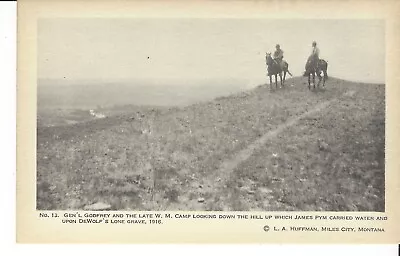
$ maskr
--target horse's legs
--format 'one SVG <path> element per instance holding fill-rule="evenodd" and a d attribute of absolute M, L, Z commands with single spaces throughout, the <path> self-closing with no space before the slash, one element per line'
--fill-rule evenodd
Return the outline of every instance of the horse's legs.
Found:
<path fill-rule="evenodd" d="M 277 74 L 275 74 L 275 78 L 276 90 L 277 88 Z"/>
<path fill-rule="evenodd" d="M 313 72 L 312 74 L 313 80 L 313 84 L 315 90 L 315 72 Z"/>
<path fill-rule="evenodd" d="M 328 79 L 327 70 L 323 70 L 324 75 L 323 80 L 323 87 L 325 87 L 325 81 Z"/>
<path fill-rule="evenodd" d="M 280 80 L 281 88 L 283 86 L 282 73 L 279 73 Z"/>
<path fill-rule="evenodd" d="M 320 71 L 317 72 L 318 80 L 318 87 L 319 89 L 320 85 L 322 79 Z"/>
<path fill-rule="evenodd" d="M 269 76 L 270 82 L 270 87 L 272 90 L 272 76 L 271 75 Z"/>
<path fill-rule="evenodd" d="M 283 82 L 284 85 L 285 83 L 286 71 L 284 71 Z"/>
<path fill-rule="evenodd" d="M 310 91 L 310 83 L 311 73 L 309 73 L 308 76 L 308 87 Z"/>

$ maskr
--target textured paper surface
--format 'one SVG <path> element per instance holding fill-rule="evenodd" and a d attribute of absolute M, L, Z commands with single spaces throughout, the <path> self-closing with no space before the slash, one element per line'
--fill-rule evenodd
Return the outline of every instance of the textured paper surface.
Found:
<path fill-rule="evenodd" d="M 97 1 L 34 1 L 20 0 L 18 4 L 18 89 L 17 140 L 17 236 L 18 242 L 29 243 L 214 243 L 399 243 L 399 213 L 398 200 L 400 184 L 399 139 L 399 115 L 398 98 L 400 94 L 398 83 L 400 82 L 399 69 L 400 22 L 399 18 L 400 5 L 394 1 L 259 1 L 240 2 L 220 1 L 178 1 L 174 2 L 116 1 L 101 0 Z M 90 225 L 62 224 L 56 219 L 42 219 L 36 209 L 36 105 L 37 58 L 37 21 L 41 18 L 101 18 L 106 17 L 123 18 L 228 18 L 303 19 L 384 19 L 386 23 L 386 147 L 386 213 L 297 212 L 301 215 L 352 216 L 387 216 L 388 220 L 380 222 L 374 221 L 374 225 L 384 228 L 386 232 L 356 233 L 304 232 L 279 233 L 267 232 L 262 228 L 266 225 L 290 225 L 289 222 L 249 220 L 218 220 L 170 219 L 164 225 Z M 325 226 L 360 226 L 348 221 L 327 222 Z M 293 222 L 303 226 L 321 226 L 314 221 L 305 220 Z M 245 214 L 260 215 L 284 215 L 288 213 L 270 212 L 253 212 Z M 161 212 L 173 214 L 184 214 L 186 212 Z M 234 213 L 215 212 L 216 215 Z M 192 211 L 185 214 L 198 214 Z M 67 213 L 60 210 L 59 215 Z M 291 211 L 290 215 L 297 215 Z M 371 222 L 366 221 L 364 226 Z"/>

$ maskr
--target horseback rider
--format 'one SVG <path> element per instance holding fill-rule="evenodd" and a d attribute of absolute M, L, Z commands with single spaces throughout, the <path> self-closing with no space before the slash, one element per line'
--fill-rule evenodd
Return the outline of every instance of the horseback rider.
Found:
<path fill-rule="evenodd" d="M 311 62 L 312 64 L 316 66 L 319 60 L 319 56 L 320 52 L 319 47 L 318 49 L 316 41 L 313 41 L 312 44 L 312 48 L 311 55 L 309 57 L 307 62 Z"/>
<path fill-rule="evenodd" d="M 273 55 L 274 61 L 281 66 L 282 69 L 283 67 L 283 60 L 282 62 L 283 58 L 283 50 L 281 49 L 279 44 L 277 44 L 276 47 L 276 49 Z"/>

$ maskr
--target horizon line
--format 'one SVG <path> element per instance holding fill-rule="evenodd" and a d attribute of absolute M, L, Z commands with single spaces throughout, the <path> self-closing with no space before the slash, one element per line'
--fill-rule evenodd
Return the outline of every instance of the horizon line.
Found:
<path fill-rule="evenodd" d="M 110 83 L 121 82 L 138 81 L 155 82 L 159 82 L 159 80 L 150 77 L 148 78 L 129 78 L 107 79 L 100 79 L 92 78 L 76 79 L 70 80 L 67 78 L 37 78 L 37 81 L 44 80 L 54 81 L 61 82 L 59 81 L 76 83 L 79 82 L 99 82 Z M 225 77 L 227 78 L 221 77 L 214 77 L 210 78 L 192 78 L 188 79 L 174 78 L 161 78 L 167 81 L 178 81 L 183 82 L 188 81 L 186 82 L 195 81 L 219 80 L 242 81 L 247 81 L 256 80 L 255 78 L 243 78 Z M 329 75 L 329 79 L 335 79 L 350 82 L 368 84 L 381 84 L 386 85 L 386 81 L 377 81 L 355 80 L 343 78 L 336 76 Z M 307 79 L 302 75 L 298 75 L 286 79 L 286 81 L 291 80 L 297 78 L 302 78 Z M 268 77 L 266 77 L 264 82 L 268 83 Z M 258 86 L 259 84 L 254 83 L 254 86 Z M 262 79 L 257 79 L 258 81 Z"/>

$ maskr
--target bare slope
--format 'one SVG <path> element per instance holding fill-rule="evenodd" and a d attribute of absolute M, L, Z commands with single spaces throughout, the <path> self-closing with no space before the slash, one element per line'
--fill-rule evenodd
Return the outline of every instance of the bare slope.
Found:
<path fill-rule="evenodd" d="M 304 78 L 295 78 L 287 81 L 287 87 L 271 92 L 267 86 L 261 86 L 253 90 L 182 108 L 146 109 L 91 122 L 60 127 L 38 128 L 37 209 L 81 209 L 85 206 L 99 201 L 111 204 L 113 209 L 159 210 L 303 210 L 384 211 L 384 86 L 353 83 L 333 78 L 327 82 L 327 89 L 314 92 L 307 91 Z M 222 165 L 247 148 L 264 135 L 275 130 L 293 119 L 297 121 L 261 143 L 247 156 L 229 169 L 220 169 Z M 307 115 L 304 114 L 329 101 L 324 108 Z M 345 91 L 355 91 L 354 95 L 343 97 Z"/>

